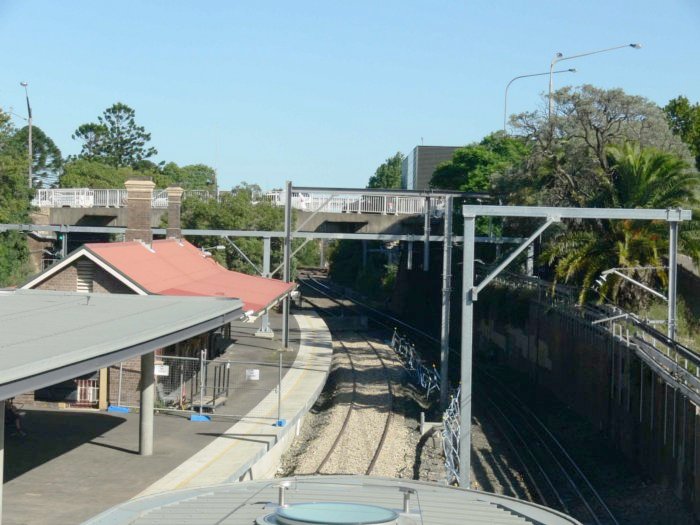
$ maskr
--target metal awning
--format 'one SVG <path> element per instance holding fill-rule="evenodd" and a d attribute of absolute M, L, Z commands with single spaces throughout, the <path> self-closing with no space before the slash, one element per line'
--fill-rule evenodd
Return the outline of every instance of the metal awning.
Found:
<path fill-rule="evenodd" d="M 240 317 L 242 313 L 242 302 L 236 299 L 201 297 L 141 296 L 122 294 L 92 294 L 30 290 L 0 291 L 0 400 L 77 377 L 88 373 L 184 340 L 217 328 Z"/>

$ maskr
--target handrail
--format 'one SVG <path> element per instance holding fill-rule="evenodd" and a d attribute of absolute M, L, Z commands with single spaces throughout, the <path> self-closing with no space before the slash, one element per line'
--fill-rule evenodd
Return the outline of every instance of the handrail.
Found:
<path fill-rule="evenodd" d="M 337 192 L 332 190 L 314 192 L 292 191 L 292 207 L 303 212 L 397 215 L 422 215 L 428 210 L 433 216 L 440 217 L 444 212 L 445 195 L 432 196 L 400 195 L 388 189 L 386 194 L 371 191 L 363 192 L 359 190 L 353 191 Z M 78 208 L 105 207 L 112 208 L 125 207 L 127 202 L 127 190 L 121 189 L 57 188 L 57 189 L 38 189 L 31 205 L 38 207 L 59 208 L 63 207 Z M 283 190 L 275 190 L 252 196 L 255 202 L 266 202 L 274 206 L 282 207 L 286 201 Z M 224 195 L 231 195 L 231 192 L 198 190 L 186 190 L 183 195 L 183 199 L 194 198 L 202 200 L 216 199 L 219 203 Z M 167 208 L 168 199 L 166 190 L 157 190 L 153 193 L 152 208 Z M 431 204 L 426 208 L 428 200 Z"/>

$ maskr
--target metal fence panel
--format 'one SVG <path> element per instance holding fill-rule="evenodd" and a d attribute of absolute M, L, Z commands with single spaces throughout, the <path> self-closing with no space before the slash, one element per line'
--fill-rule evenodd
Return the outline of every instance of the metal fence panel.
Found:
<path fill-rule="evenodd" d="M 281 419 L 282 400 L 281 379 L 293 364 L 283 364 L 281 353 L 276 361 L 218 360 L 204 360 L 205 350 L 200 357 L 157 356 L 154 372 L 155 386 L 155 408 L 162 411 L 179 411 L 239 419 L 249 418 L 277 420 Z M 141 372 L 139 359 L 132 359 L 110 369 L 110 402 L 114 405 L 138 409 L 140 401 L 139 381 Z"/>

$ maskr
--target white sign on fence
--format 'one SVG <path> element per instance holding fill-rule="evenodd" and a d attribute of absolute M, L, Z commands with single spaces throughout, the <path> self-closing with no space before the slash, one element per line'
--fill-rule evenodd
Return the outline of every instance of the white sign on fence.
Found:
<path fill-rule="evenodd" d="M 168 376 L 169 374 L 169 365 L 156 364 L 154 367 L 154 375 L 157 376 Z"/>
<path fill-rule="evenodd" d="M 259 369 L 246 369 L 246 380 L 254 381 L 258 381 L 260 377 L 260 373 Z"/>

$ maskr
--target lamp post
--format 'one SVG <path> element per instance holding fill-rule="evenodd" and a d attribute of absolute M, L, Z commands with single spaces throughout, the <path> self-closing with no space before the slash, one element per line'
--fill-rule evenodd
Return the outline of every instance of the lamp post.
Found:
<path fill-rule="evenodd" d="M 509 81 L 505 89 L 504 104 L 504 112 L 503 127 L 504 133 L 506 133 L 507 113 L 507 101 L 508 91 L 510 86 L 514 81 L 519 79 L 531 77 L 542 76 L 550 74 L 549 72 L 543 72 L 543 73 L 520 75 L 515 77 Z M 572 68 L 564 70 L 552 71 L 551 74 L 568 73 L 574 73 L 578 70 Z"/>
<path fill-rule="evenodd" d="M 670 300 L 661 293 L 621 272 L 621 270 L 657 269 L 656 267 L 642 267 L 640 268 L 613 268 L 603 271 L 600 275 L 600 279 L 597 283 L 601 284 L 606 281 L 609 275 L 613 274 L 632 283 L 653 295 L 667 302 Z"/>
<path fill-rule="evenodd" d="M 215 245 L 217 246 L 205 247 L 200 247 L 201 254 L 205 257 L 211 257 L 212 255 L 211 250 L 221 251 L 226 249 L 226 246 L 222 245 Z"/>
<path fill-rule="evenodd" d="M 19 84 L 24 88 L 27 106 L 28 116 L 28 155 L 29 159 L 28 178 L 28 182 L 29 188 L 32 188 L 32 181 L 33 177 L 32 168 L 33 160 L 32 137 L 32 113 L 28 95 L 28 82 L 23 81 Z"/>
<path fill-rule="evenodd" d="M 637 42 L 632 44 L 627 44 L 604 49 L 569 56 L 565 56 L 561 53 L 557 53 L 552 60 L 550 64 L 549 83 L 549 107 L 548 118 L 551 120 L 553 105 L 552 92 L 553 94 L 553 70 L 555 65 L 559 62 L 596 54 L 607 52 L 629 47 L 635 49 L 639 49 L 643 46 Z"/>

